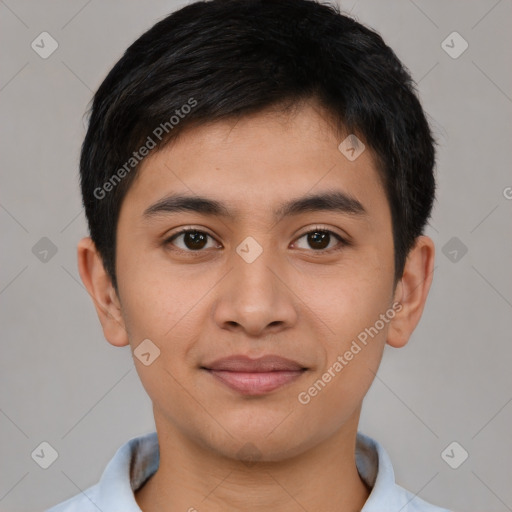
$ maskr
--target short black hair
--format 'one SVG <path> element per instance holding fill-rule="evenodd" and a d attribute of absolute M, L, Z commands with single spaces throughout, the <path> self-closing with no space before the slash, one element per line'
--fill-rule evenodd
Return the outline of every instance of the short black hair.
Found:
<path fill-rule="evenodd" d="M 372 150 L 391 210 L 395 260 L 395 285 L 402 275 L 407 255 L 428 221 L 435 196 L 435 141 L 417 95 L 416 85 L 407 69 L 379 34 L 341 12 L 338 6 L 311 0 L 211 0 L 192 3 L 164 18 L 137 39 L 114 66 L 94 95 L 87 132 L 82 147 L 80 163 L 81 191 L 91 237 L 116 290 L 117 286 L 115 267 L 117 221 L 123 199 L 136 176 L 140 161 L 153 148 L 160 149 L 185 129 L 221 120 L 234 119 L 268 110 L 284 111 L 308 101 L 316 101 L 344 133 L 354 134 Z"/>

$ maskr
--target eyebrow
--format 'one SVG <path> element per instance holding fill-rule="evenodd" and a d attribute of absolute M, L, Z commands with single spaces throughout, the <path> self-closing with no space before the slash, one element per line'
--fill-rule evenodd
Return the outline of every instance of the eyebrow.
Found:
<path fill-rule="evenodd" d="M 286 217 L 309 212 L 330 211 L 362 217 L 368 214 L 362 204 L 354 197 L 344 192 L 336 190 L 312 195 L 308 195 L 287 201 L 274 211 L 274 218 L 276 223 Z M 148 220 L 154 217 L 177 212 L 192 212 L 231 219 L 236 217 L 237 212 L 230 209 L 220 202 L 206 197 L 177 194 L 171 194 L 159 200 L 144 211 L 143 218 Z"/>

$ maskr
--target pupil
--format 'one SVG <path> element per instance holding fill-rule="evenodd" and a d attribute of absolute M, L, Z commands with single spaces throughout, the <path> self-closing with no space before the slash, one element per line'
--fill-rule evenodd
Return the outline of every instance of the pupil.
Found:
<path fill-rule="evenodd" d="M 201 249 L 205 244 L 206 238 L 206 234 L 194 231 L 195 232 L 191 232 L 185 233 L 185 245 L 190 249 Z"/>
<path fill-rule="evenodd" d="M 329 237 L 330 237 L 329 233 L 317 231 L 308 235 L 308 241 L 313 248 L 318 249 L 323 249 L 329 245 Z"/>

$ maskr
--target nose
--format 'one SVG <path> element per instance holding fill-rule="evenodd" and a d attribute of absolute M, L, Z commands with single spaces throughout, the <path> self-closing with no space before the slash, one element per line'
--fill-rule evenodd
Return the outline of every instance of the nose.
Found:
<path fill-rule="evenodd" d="M 268 334 L 273 334 L 290 327 L 297 321 L 297 298 L 293 292 L 293 284 L 287 279 L 286 260 L 281 261 L 271 250 L 264 249 L 256 259 L 246 258 L 242 249 L 239 253 L 234 251 L 231 257 L 230 266 L 231 270 L 220 284 L 214 311 L 214 320 L 220 328 L 236 331 L 244 331 L 247 335 L 256 337 Z"/>

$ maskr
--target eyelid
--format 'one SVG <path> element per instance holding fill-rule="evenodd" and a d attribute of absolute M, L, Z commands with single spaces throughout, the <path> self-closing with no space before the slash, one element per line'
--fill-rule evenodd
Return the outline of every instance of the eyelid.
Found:
<path fill-rule="evenodd" d="M 166 240 L 172 239 L 173 238 L 181 234 L 189 232 L 198 232 L 206 234 L 212 238 L 216 237 L 210 233 L 206 228 L 200 227 L 196 227 L 192 225 L 188 226 L 184 226 L 180 228 L 179 229 L 179 230 L 169 235 L 166 235 Z"/>
<path fill-rule="evenodd" d="M 327 226 L 318 225 L 314 225 L 308 229 L 301 234 L 296 237 L 295 240 L 301 237 L 310 233 L 319 231 L 322 232 L 326 232 L 330 234 L 334 235 L 347 244 L 351 241 L 348 235 L 341 234 L 336 231 L 332 228 Z"/>

